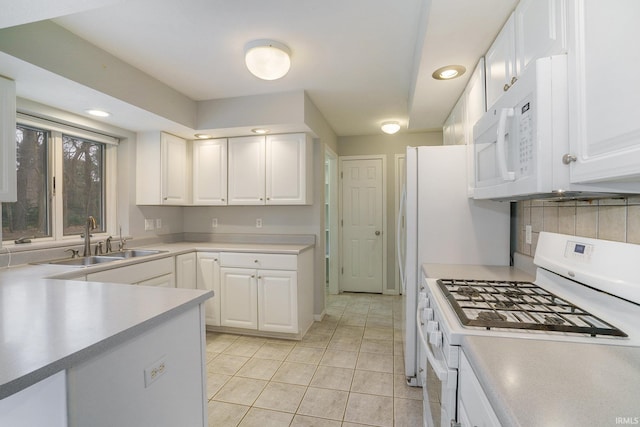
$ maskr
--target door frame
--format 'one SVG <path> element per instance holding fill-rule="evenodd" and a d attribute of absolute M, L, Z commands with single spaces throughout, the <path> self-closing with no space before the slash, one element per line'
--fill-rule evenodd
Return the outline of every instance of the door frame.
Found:
<path fill-rule="evenodd" d="M 325 230 L 329 230 L 329 247 L 326 248 L 327 243 L 325 237 L 325 252 L 328 248 L 329 275 L 328 280 L 328 294 L 339 294 L 339 281 L 340 277 L 338 265 L 340 258 L 339 240 L 341 236 L 339 224 L 339 188 L 338 155 L 330 148 L 325 145 L 325 161 L 329 161 L 328 170 L 328 176 L 325 176 L 325 203 L 327 199 L 327 185 L 328 187 L 328 216 L 325 215 L 324 222 Z"/>
<path fill-rule="evenodd" d="M 382 274 L 382 294 L 393 294 L 394 290 L 387 289 L 387 206 L 387 171 L 386 160 L 387 156 L 384 154 L 379 154 L 375 155 L 365 155 L 339 156 L 339 178 L 340 182 L 338 186 L 339 192 L 338 198 L 341 203 L 343 195 L 343 162 L 351 160 L 382 160 L 382 197 L 381 201 L 382 207 Z M 339 202 L 339 219 L 340 223 L 339 230 L 339 253 L 341 262 L 340 267 L 342 272 L 343 234 L 343 205 Z M 341 281 L 339 287 L 339 292 L 342 292 Z M 338 276 L 342 279 L 342 273 Z"/>

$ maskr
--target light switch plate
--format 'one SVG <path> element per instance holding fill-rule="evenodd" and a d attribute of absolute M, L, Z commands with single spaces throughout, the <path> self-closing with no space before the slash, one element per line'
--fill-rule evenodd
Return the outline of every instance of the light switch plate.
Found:
<path fill-rule="evenodd" d="M 154 220 L 152 219 L 145 219 L 145 231 L 149 231 L 154 230 Z"/>
<path fill-rule="evenodd" d="M 525 243 L 528 244 L 532 244 L 532 226 L 530 225 L 526 225 L 525 228 Z"/>
<path fill-rule="evenodd" d="M 161 229 L 162 227 L 162 219 L 159 218 L 155 220 L 156 224 L 155 223 L 156 229 Z"/>
<path fill-rule="evenodd" d="M 257 218 L 256 221 L 256 228 L 262 228 L 262 220 L 261 218 Z"/>
<path fill-rule="evenodd" d="M 211 225 L 212 228 L 217 228 L 218 226 L 218 219 L 216 218 L 212 218 Z"/>

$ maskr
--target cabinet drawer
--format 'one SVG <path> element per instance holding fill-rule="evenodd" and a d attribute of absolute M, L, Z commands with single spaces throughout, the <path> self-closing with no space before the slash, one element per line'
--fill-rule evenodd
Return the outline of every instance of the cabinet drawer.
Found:
<path fill-rule="evenodd" d="M 156 277 L 174 273 L 174 256 L 123 267 L 87 274 L 87 281 L 95 281 L 121 283 L 129 283 L 129 284 L 141 282 Z"/>
<path fill-rule="evenodd" d="M 297 270 L 297 255 L 253 253 L 244 253 L 224 252 L 220 254 L 220 265 L 223 267 L 227 267 L 271 269 L 290 270 Z"/>

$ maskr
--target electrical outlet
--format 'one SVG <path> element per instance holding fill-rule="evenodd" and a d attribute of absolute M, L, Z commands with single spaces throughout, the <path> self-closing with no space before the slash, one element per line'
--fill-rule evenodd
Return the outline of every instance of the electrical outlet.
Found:
<path fill-rule="evenodd" d="M 165 361 L 165 356 L 155 362 L 144 370 L 145 388 L 149 387 L 149 386 L 164 374 L 167 370 L 167 365 Z"/>
<path fill-rule="evenodd" d="M 145 231 L 149 231 L 154 230 L 154 220 L 152 219 L 145 219 Z"/>
<path fill-rule="evenodd" d="M 212 228 L 217 228 L 218 226 L 218 219 L 216 218 L 212 218 L 211 225 Z"/>
<path fill-rule="evenodd" d="M 256 221 L 256 228 L 262 228 L 262 220 L 261 218 L 257 218 Z"/>
<path fill-rule="evenodd" d="M 526 225 L 525 228 L 525 243 L 528 244 L 532 244 L 532 226 L 530 225 Z"/>
<path fill-rule="evenodd" d="M 159 218 L 155 220 L 155 223 L 156 229 L 161 229 L 162 227 L 162 219 Z"/>

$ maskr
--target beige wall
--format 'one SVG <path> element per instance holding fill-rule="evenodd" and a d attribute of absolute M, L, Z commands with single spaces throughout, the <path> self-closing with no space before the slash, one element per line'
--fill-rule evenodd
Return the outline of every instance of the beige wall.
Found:
<path fill-rule="evenodd" d="M 400 133 L 393 135 L 382 134 L 366 136 L 360 136 L 338 137 L 338 149 L 337 153 L 340 157 L 345 156 L 372 155 L 386 155 L 386 169 L 384 173 L 386 177 L 386 224 L 387 246 L 386 250 L 387 262 L 387 289 L 394 288 L 395 274 L 396 234 L 395 215 L 396 183 L 395 154 L 405 154 L 407 146 L 442 145 L 442 132 L 437 130 L 432 132 L 412 133 Z"/>
<path fill-rule="evenodd" d="M 534 255 L 540 231 L 545 231 L 592 238 L 640 244 L 640 197 L 631 197 L 627 198 L 593 200 L 589 201 L 548 202 L 536 200 L 517 202 L 517 251 L 527 255 Z M 525 225 L 532 225 L 532 244 L 525 243 Z"/>

